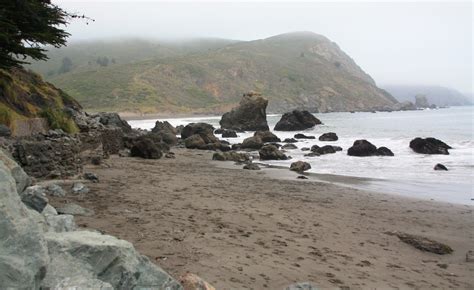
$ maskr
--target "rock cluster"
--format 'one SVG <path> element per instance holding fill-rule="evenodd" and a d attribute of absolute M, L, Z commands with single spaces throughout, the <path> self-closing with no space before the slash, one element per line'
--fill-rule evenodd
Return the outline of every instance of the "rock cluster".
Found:
<path fill-rule="evenodd" d="M 367 140 L 356 140 L 353 144 L 353 146 L 348 149 L 347 154 L 351 156 L 365 157 L 366 156 L 394 156 L 393 152 L 389 149 L 385 147 L 382 147 L 378 148 Z"/>
<path fill-rule="evenodd" d="M 214 128 L 212 125 L 204 123 L 190 123 L 184 127 L 181 131 L 181 137 L 185 143 L 185 147 L 190 149 L 213 150 L 229 151 L 231 149 L 228 145 L 221 142 L 214 134 Z"/>

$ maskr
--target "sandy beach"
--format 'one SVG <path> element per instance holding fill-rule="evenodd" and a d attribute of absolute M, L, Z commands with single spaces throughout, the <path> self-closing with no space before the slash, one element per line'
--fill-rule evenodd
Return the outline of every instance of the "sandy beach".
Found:
<path fill-rule="evenodd" d="M 99 166 L 88 165 L 84 171 L 98 174 L 100 182 L 87 184 L 91 189 L 90 193 L 65 198 L 51 197 L 49 202 L 56 207 L 71 201 L 96 212 L 90 217 L 76 216 L 76 222 L 81 227 L 95 229 L 132 242 L 139 251 L 149 257 L 172 275 L 177 276 L 188 271 L 198 275 L 219 289 L 282 289 L 296 282 L 311 282 L 322 289 L 348 286 L 352 289 L 422 288 L 426 289 L 439 288 L 474 289 L 474 263 L 466 262 L 466 253 L 474 248 L 474 230 L 472 206 L 450 204 L 363 191 L 309 180 L 295 180 L 277 178 L 271 170 L 250 171 L 211 160 L 212 152 L 175 149 L 176 159 L 149 160 L 112 156 Z M 454 249 L 453 254 L 439 255 L 421 251 L 386 233 L 393 231 L 420 235 L 448 245 Z"/>

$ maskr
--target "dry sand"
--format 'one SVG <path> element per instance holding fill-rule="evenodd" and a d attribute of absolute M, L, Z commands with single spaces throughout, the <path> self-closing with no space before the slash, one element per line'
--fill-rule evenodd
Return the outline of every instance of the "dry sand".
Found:
<path fill-rule="evenodd" d="M 329 184 L 302 180 L 279 180 L 264 171 L 252 171 L 217 167 L 218 161 L 211 161 L 211 152 L 175 149 L 177 159 L 146 160 L 113 156 L 101 166 L 88 166 L 85 171 L 97 173 L 101 183 L 89 184 L 91 193 L 50 200 L 55 207 L 70 201 L 94 210 L 96 214 L 91 217 L 75 217 L 79 226 L 95 229 L 131 241 L 141 253 L 146 255 L 175 277 L 187 271 L 197 274 L 219 289 L 282 289 L 295 282 L 309 281 L 322 288 L 332 288 L 348 286 L 352 289 L 421 288 L 443 288 L 474 289 L 474 263 L 466 263 L 466 252 L 474 249 L 472 206 L 448 204 L 361 191 Z M 425 236 L 450 245 L 454 250 L 453 254 L 442 256 L 424 252 L 402 242 L 396 237 L 383 233 L 389 231 L 399 231 Z"/>

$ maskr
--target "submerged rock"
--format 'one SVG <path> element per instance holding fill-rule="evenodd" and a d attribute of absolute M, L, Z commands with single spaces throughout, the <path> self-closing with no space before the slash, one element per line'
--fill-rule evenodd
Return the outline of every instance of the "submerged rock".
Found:
<path fill-rule="evenodd" d="M 284 114 L 275 126 L 274 130 L 279 131 L 295 131 L 308 129 L 313 127 L 316 125 L 321 124 L 321 121 L 315 117 L 307 111 L 303 111 L 296 110 Z"/>
<path fill-rule="evenodd" d="M 299 134 L 295 134 L 294 137 L 296 139 L 315 139 L 315 136 L 303 135 L 305 134 L 297 133 Z"/>
<path fill-rule="evenodd" d="M 438 154 L 449 155 L 448 149 L 452 149 L 453 148 L 442 141 L 431 137 L 423 139 L 424 138 L 417 138 L 413 139 L 410 143 L 410 147 L 414 152 L 424 154 Z"/>
<path fill-rule="evenodd" d="M 287 160 L 288 158 L 286 155 L 275 146 L 270 144 L 268 145 L 264 145 L 259 151 L 259 155 L 261 160 Z"/>
<path fill-rule="evenodd" d="M 385 147 L 379 147 L 377 150 L 376 155 L 379 156 L 394 156 L 394 154 L 389 148 Z"/>
<path fill-rule="evenodd" d="M 444 165 L 439 163 L 434 166 L 434 170 L 448 171 L 448 168 Z"/>
<path fill-rule="evenodd" d="M 237 107 L 226 113 L 222 117 L 220 121 L 221 127 L 225 129 L 231 129 L 239 131 L 256 131 L 260 130 L 265 131 L 269 130 L 266 118 L 266 108 L 268 104 L 268 100 L 253 92 L 243 94 L 243 97 Z"/>
<path fill-rule="evenodd" d="M 338 135 L 337 137 L 336 133 L 330 132 L 329 133 L 325 133 L 320 136 L 319 139 L 321 141 L 337 141 L 338 139 Z"/>
<path fill-rule="evenodd" d="M 291 163 L 290 168 L 291 171 L 301 172 L 306 171 L 310 169 L 311 169 L 311 165 L 309 163 L 302 161 L 299 161 Z"/>
<path fill-rule="evenodd" d="M 222 138 L 237 138 L 238 136 L 236 132 L 237 131 L 231 130 L 224 130 L 222 133 Z"/>
<path fill-rule="evenodd" d="M 287 143 L 296 143 L 299 141 L 293 138 L 287 138 L 282 142 Z"/>

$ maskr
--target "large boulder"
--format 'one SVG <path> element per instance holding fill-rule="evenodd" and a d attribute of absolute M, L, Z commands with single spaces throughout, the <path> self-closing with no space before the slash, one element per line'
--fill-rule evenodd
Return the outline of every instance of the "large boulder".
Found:
<path fill-rule="evenodd" d="M 206 144 L 203 138 L 198 134 L 194 134 L 185 139 L 185 147 L 191 149 L 199 149 L 206 145 Z"/>
<path fill-rule="evenodd" d="M 14 179 L 16 184 L 16 188 L 17 192 L 22 193 L 25 188 L 31 184 L 31 179 L 19 165 L 5 152 L 1 149 L 0 150 L 0 162 L 3 162 L 3 165 L 7 167 L 11 174 Z"/>
<path fill-rule="evenodd" d="M 286 155 L 275 146 L 270 144 L 266 145 L 264 145 L 259 151 L 259 155 L 261 160 L 287 160 L 288 158 Z"/>
<path fill-rule="evenodd" d="M 314 116 L 308 111 L 303 111 L 295 110 L 284 114 L 275 126 L 274 130 L 279 131 L 295 131 L 308 129 L 313 127 L 316 125 L 321 124 L 321 121 Z"/>
<path fill-rule="evenodd" d="M 71 232 L 59 233 L 50 232 L 45 234 L 51 261 L 45 278 L 42 284 L 43 288 L 52 288 L 71 279 L 78 279 L 79 281 L 98 280 L 109 284 L 116 289 L 152 288 L 157 289 L 182 289 L 181 285 L 160 268 L 152 263 L 148 258 L 137 253 L 132 244 L 114 237 L 90 231 L 75 231 Z"/>
<path fill-rule="evenodd" d="M 92 117 L 96 119 L 102 124 L 105 126 L 117 127 L 121 129 L 124 133 L 128 133 L 132 132 L 132 130 L 131 126 L 116 113 L 102 112 L 92 116 Z"/>
<path fill-rule="evenodd" d="M 373 156 L 377 154 L 377 147 L 368 141 L 366 140 L 356 140 L 353 144 L 353 146 L 348 149 L 348 153 L 347 154 L 351 156 L 360 156 L 358 157 L 367 156 Z"/>
<path fill-rule="evenodd" d="M 321 141 L 337 141 L 338 139 L 338 138 L 337 134 L 333 132 L 328 132 L 330 133 L 325 133 L 320 136 L 319 139 Z"/>
<path fill-rule="evenodd" d="M 379 147 L 378 149 L 377 147 L 377 151 L 376 155 L 379 156 L 394 156 L 394 154 L 389 148 L 385 147 Z"/>
<path fill-rule="evenodd" d="M 306 171 L 310 169 L 311 169 L 311 165 L 309 163 L 302 161 L 296 161 L 298 162 L 293 162 L 290 166 L 290 170 L 292 171 L 301 172 Z"/>
<path fill-rule="evenodd" d="M 41 281 L 46 273 L 48 258 L 46 244 L 43 237 L 41 224 L 37 223 L 41 216 L 39 213 L 29 209 L 21 202 L 19 194 L 17 192 L 17 184 L 12 176 L 10 169 L 0 159 L 0 251 L 0 288 L 5 289 L 9 288 L 14 289 L 39 289 Z"/>
<path fill-rule="evenodd" d="M 253 136 L 245 139 L 243 141 L 240 147 L 242 149 L 260 149 L 263 145 L 264 143 L 262 139 L 258 136 Z"/>
<path fill-rule="evenodd" d="M 196 134 L 200 136 L 206 144 L 213 143 L 215 143 L 219 141 L 217 137 L 214 134 L 214 128 L 212 125 L 205 123 L 191 123 L 187 125 L 181 130 L 181 138 L 184 140 L 189 137 Z"/>
<path fill-rule="evenodd" d="M 162 121 L 157 120 L 154 127 L 151 131 L 154 133 L 158 133 L 167 132 L 171 133 L 176 136 L 177 132 L 176 128 L 171 125 L 168 121 L 160 122 Z"/>
<path fill-rule="evenodd" d="M 256 136 L 260 137 L 261 140 L 266 143 L 267 142 L 281 142 L 281 139 L 276 136 L 276 135 L 269 131 L 256 131 L 254 134 L 254 136 Z"/>
<path fill-rule="evenodd" d="M 268 104 L 268 100 L 255 93 L 251 92 L 250 93 L 244 94 L 242 99 L 237 107 L 226 113 L 221 117 L 220 123 L 221 127 L 227 129 L 231 129 L 239 131 L 256 131 L 260 130 L 264 131 L 268 131 L 269 129 L 266 118 L 266 108 Z"/>
<path fill-rule="evenodd" d="M 447 155 L 449 154 L 448 149 L 452 149 L 453 148 L 442 141 L 431 137 L 423 139 L 424 138 L 417 138 L 413 139 L 410 143 L 410 147 L 414 152 L 422 154 L 440 154 Z"/>
<path fill-rule="evenodd" d="M 132 146 L 131 151 L 131 156 L 134 157 L 139 157 L 147 159 L 157 159 L 162 158 L 163 154 L 159 147 L 152 140 L 147 138 L 144 138 L 139 140 Z"/>

